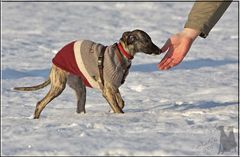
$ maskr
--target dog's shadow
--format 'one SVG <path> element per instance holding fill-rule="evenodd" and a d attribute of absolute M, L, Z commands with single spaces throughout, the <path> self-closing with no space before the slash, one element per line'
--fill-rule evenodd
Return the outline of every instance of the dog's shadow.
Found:
<path fill-rule="evenodd" d="M 25 77 L 40 77 L 47 78 L 49 74 L 50 70 L 51 69 L 41 69 L 26 71 L 20 71 L 8 68 L 7 68 L 3 70 L 2 71 L 2 79 L 19 79 Z"/>
<path fill-rule="evenodd" d="M 192 103 L 184 103 L 180 105 L 173 104 L 169 105 L 170 106 L 164 105 L 165 106 L 161 109 L 164 110 L 175 110 L 182 111 L 194 109 L 211 109 L 217 107 L 221 107 L 225 106 L 226 108 L 226 106 L 237 105 L 237 102 L 223 102 L 207 101 L 198 101 L 200 102 Z"/>
<path fill-rule="evenodd" d="M 185 111 L 193 109 L 212 109 L 218 107 L 237 105 L 239 103 L 235 102 L 224 102 L 206 101 L 198 101 L 200 102 L 192 103 L 184 103 L 180 105 L 172 104 L 162 104 L 153 106 L 148 108 L 142 109 L 136 108 L 138 109 L 126 109 L 125 112 L 145 112 L 157 110 L 166 111 Z"/>
<path fill-rule="evenodd" d="M 197 59 L 199 60 L 195 60 L 183 61 L 182 63 L 175 67 L 170 70 L 186 70 L 197 69 L 205 67 L 216 67 L 225 65 L 230 64 L 236 64 L 239 62 L 236 60 L 232 60 L 228 59 L 222 60 L 204 59 Z M 132 65 L 130 71 L 137 72 L 155 72 L 160 70 L 157 67 L 157 63 L 150 63 L 148 64 L 144 64 Z"/>
<path fill-rule="evenodd" d="M 235 64 L 238 62 L 235 60 L 222 60 L 204 59 L 199 59 L 197 60 L 183 61 L 181 64 L 171 69 L 172 70 L 182 70 L 187 69 L 185 70 L 194 69 L 198 69 L 204 67 L 215 67 L 230 64 Z M 18 71 L 14 69 L 7 68 L 3 70 L 2 71 L 2 79 L 17 79 L 25 77 L 42 77 L 47 78 L 49 74 L 50 70 L 51 69 L 38 69 L 26 71 Z M 137 72 L 156 72 L 160 70 L 157 67 L 157 63 L 151 63 L 149 64 L 144 64 L 132 65 L 132 68 L 131 66 L 130 71 Z"/>

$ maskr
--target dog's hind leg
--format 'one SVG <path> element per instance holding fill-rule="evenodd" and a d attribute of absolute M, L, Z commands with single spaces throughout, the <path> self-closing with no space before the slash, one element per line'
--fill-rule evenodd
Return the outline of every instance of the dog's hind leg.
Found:
<path fill-rule="evenodd" d="M 84 84 L 81 79 L 77 76 L 69 74 L 71 75 L 68 76 L 67 83 L 69 86 L 70 87 L 75 91 L 77 99 L 77 108 L 76 112 L 79 113 L 86 113 L 85 107 L 86 99 L 86 88 Z"/>
<path fill-rule="evenodd" d="M 36 108 L 34 114 L 34 119 L 38 119 L 39 118 L 42 111 L 50 101 L 51 101 L 56 97 L 60 95 L 65 88 L 67 79 L 67 72 L 64 71 L 53 65 L 53 67 L 50 73 L 51 88 L 50 89 L 46 96 L 40 101 L 37 103 Z"/>

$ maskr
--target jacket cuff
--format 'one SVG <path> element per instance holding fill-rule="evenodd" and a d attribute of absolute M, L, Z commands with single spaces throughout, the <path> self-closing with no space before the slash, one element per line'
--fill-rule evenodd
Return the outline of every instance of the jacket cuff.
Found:
<path fill-rule="evenodd" d="M 200 31 L 200 32 L 199 36 L 203 38 L 206 38 L 208 35 L 210 31 L 209 27 L 208 27 L 205 25 L 199 24 L 195 22 L 187 21 L 184 27 L 185 28 L 189 28 L 194 29 Z"/>

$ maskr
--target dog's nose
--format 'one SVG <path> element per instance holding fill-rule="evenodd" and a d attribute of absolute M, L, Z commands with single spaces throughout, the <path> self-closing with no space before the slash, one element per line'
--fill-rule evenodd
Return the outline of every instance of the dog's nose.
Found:
<path fill-rule="evenodd" d="M 163 53 L 162 52 L 162 49 L 159 48 L 159 54 Z"/>
<path fill-rule="evenodd" d="M 161 54 L 162 52 L 162 50 L 155 45 L 154 44 L 154 49 L 153 53 L 157 55 Z"/>

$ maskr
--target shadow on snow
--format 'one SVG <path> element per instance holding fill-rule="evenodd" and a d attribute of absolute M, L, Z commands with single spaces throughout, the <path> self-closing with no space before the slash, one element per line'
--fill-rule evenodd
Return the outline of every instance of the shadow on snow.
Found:
<path fill-rule="evenodd" d="M 216 67 L 225 65 L 230 64 L 237 64 L 237 60 L 222 60 L 204 59 L 200 59 L 196 60 L 184 61 L 182 63 L 175 67 L 170 70 L 186 70 L 197 69 L 205 67 Z M 152 72 L 159 71 L 159 69 L 157 67 L 157 63 L 148 63 L 150 64 L 145 64 L 133 65 L 131 69 L 129 70 L 136 72 Z"/>
<path fill-rule="evenodd" d="M 238 62 L 235 60 L 222 60 L 202 59 L 198 59 L 200 60 L 196 60 L 186 61 L 182 62 L 181 64 L 176 67 L 171 69 L 172 70 L 180 70 L 197 69 L 205 67 L 214 67 L 221 66 L 229 64 L 235 64 Z M 2 70 L 2 79 L 17 79 L 25 77 L 42 77 L 47 78 L 50 71 L 50 69 L 41 69 L 26 71 L 19 71 L 12 69 L 7 68 L 7 69 Z M 152 63 L 148 64 L 145 64 L 133 65 L 130 70 L 130 71 L 137 72 L 152 72 L 159 71 L 157 67 L 157 63 Z"/>
<path fill-rule="evenodd" d="M 19 71 L 12 69 L 7 68 L 7 69 L 2 70 L 2 79 L 17 79 L 25 77 L 42 77 L 47 78 L 49 74 L 50 70 L 51 69 L 41 69 L 37 70 L 23 71 Z"/>
<path fill-rule="evenodd" d="M 149 111 L 153 111 L 157 109 L 164 110 L 180 111 L 184 111 L 194 109 L 211 109 L 217 107 L 229 106 L 233 105 L 237 105 L 239 103 L 235 102 L 224 102 L 206 101 L 202 101 L 191 104 L 189 103 L 183 103 L 182 105 L 170 104 L 163 104 L 154 106 L 149 108 L 141 109 L 126 109 L 126 112 L 140 112 Z"/>

